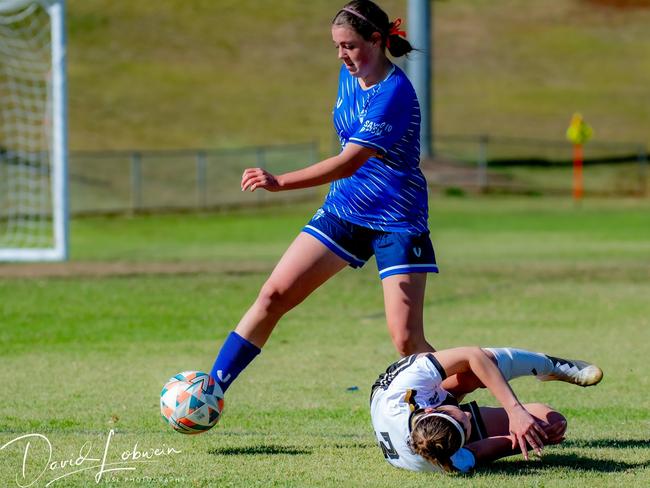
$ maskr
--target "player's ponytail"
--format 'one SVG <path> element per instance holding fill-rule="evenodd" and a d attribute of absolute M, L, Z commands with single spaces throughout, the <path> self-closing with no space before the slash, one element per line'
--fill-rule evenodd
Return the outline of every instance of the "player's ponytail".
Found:
<path fill-rule="evenodd" d="M 394 57 L 400 57 L 407 54 L 414 49 L 406 38 L 406 32 L 399 29 L 402 20 L 398 18 L 390 24 L 386 40 L 386 46 L 390 53 Z"/>
<path fill-rule="evenodd" d="M 428 460 L 430 462 L 441 467 L 444 471 L 449 472 L 455 471 L 450 457 L 462 447 L 463 441 L 462 435 L 456 427 L 448 420 L 440 416 L 428 416 L 417 422 L 411 434 L 409 445 L 412 451 Z"/>
<path fill-rule="evenodd" d="M 414 49 L 406 38 L 406 32 L 399 29 L 401 23 L 401 19 L 390 22 L 387 14 L 376 4 L 370 0 L 354 0 L 347 3 L 335 16 L 332 22 L 333 25 L 344 25 L 352 28 L 368 42 L 374 32 L 378 32 L 382 38 L 382 47 L 387 49 L 393 57 L 399 57 L 407 54 Z"/>

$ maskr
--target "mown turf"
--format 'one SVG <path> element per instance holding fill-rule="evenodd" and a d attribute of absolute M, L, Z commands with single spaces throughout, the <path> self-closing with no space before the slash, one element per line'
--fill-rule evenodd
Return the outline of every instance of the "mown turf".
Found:
<path fill-rule="evenodd" d="M 24 434 L 41 433 L 53 444 L 52 462 L 86 456 L 101 459 L 110 430 L 116 431 L 108 448 L 107 463 L 155 448 L 176 450 L 154 462 L 124 464 L 136 470 L 105 473 L 100 482 L 116 486 L 381 486 L 436 484 L 440 486 L 648 486 L 650 411 L 646 370 L 650 321 L 650 204 L 641 200 L 587 200 L 579 207 L 567 200 L 507 198 L 454 199 L 436 198 L 431 201 L 431 229 L 442 274 L 430 277 L 425 309 L 428 338 L 440 349 L 461 344 L 513 345 L 597 361 L 606 373 L 601 386 L 587 389 L 523 379 L 513 383 L 522 400 L 548 402 L 566 414 L 570 424 L 567 443 L 548 449 L 543 461 L 504 460 L 475 475 L 447 477 L 403 472 L 389 467 L 374 443 L 367 406 L 369 385 L 396 356 L 385 329 L 381 291 L 373 262 L 361 271 L 345 270 L 282 320 L 263 353 L 228 391 L 225 416 L 214 430 L 191 438 L 174 433 L 159 420 L 158 394 L 166 379 L 180 370 L 209 368 L 221 342 L 253 298 L 271 267 L 314 208 L 268 209 L 254 213 L 74 220 L 72 258 L 97 266 L 114 261 L 172 263 L 257 263 L 259 271 L 185 274 L 14 279 L 0 278 L 0 382 L 0 446 Z M 32 439 L 24 479 L 21 472 L 26 440 L 0 451 L 0 486 L 31 481 L 46 467 L 47 453 L 42 439 Z M 86 486 L 94 482 L 95 468 L 59 480 L 51 486 Z M 54 464 L 33 486 L 44 486 L 46 482 L 73 469 Z M 489 393 L 479 392 L 474 398 L 492 404 Z"/>

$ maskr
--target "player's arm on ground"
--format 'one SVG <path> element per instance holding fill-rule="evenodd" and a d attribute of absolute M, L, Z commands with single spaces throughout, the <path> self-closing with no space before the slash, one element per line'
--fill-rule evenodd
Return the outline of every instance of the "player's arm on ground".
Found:
<path fill-rule="evenodd" d="M 528 459 L 527 442 L 539 456 L 544 444 L 542 440 L 547 438 L 546 434 L 533 417 L 523 406 L 497 367 L 487 355 L 479 347 L 462 347 L 435 352 L 433 354 L 445 370 L 447 376 L 471 371 L 489 390 L 501 404 L 509 416 L 509 428 L 511 435 L 511 445 L 513 449 L 518 445 L 525 459 Z"/>
<path fill-rule="evenodd" d="M 351 176 L 370 158 L 377 154 L 376 150 L 352 143 L 348 143 L 341 153 L 302 169 L 276 176 L 261 168 L 247 168 L 243 174 L 241 184 L 242 191 L 248 190 L 253 191 L 260 188 L 275 192 L 279 191 L 313 187 Z"/>
<path fill-rule="evenodd" d="M 495 435 L 484 439 L 473 442 L 463 446 L 472 452 L 476 461 L 476 465 L 486 464 L 498 459 L 516 454 L 518 449 L 513 449 L 511 436 L 507 435 Z M 558 444 L 564 439 L 563 434 L 566 428 L 566 422 L 560 421 L 550 424 L 538 420 L 538 424 L 542 427 L 546 434 L 548 444 Z"/>

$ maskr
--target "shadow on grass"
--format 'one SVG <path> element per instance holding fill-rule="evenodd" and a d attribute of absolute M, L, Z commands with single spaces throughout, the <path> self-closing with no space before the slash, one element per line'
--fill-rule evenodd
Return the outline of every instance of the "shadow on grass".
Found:
<path fill-rule="evenodd" d="M 514 461 L 492 464 L 481 469 L 481 472 L 488 472 L 498 474 L 524 474 L 528 473 L 532 474 L 547 470 L 555 469 L 560 467 L 569 468 L 573 470 L 608 473 L 619 472 L 649 467 L 650 461 L 641 462 L 635 463 L 609 459 L 593 458 L 571 454 L 550 454 L 544 456 L 543 461 L 526 461 L 522 459 Z"/>
<path fill-rule="evenodd" d="M 312 454 L 312 450 L 276 445 L 267 445 L 265 446 L 226 447 L 212 449 L 207 452 L 213 455 L 236 456 L 269 455 L 305 455 Z"/>
<path fill-rule="evenodd" d="M 336 443 L 332 445 L 333 448 L 338 449 L 366 449 L 375 448 L 376 444 L 372 443 L 360 442 L 355 442 L 351 443 Z"/>
<path fill-rule="evenodd" d="M 595 439 L 591 440 L 565 440 L 561 446 L 581 448 L 650 448 L 650 440 L 636 439 Z"/>

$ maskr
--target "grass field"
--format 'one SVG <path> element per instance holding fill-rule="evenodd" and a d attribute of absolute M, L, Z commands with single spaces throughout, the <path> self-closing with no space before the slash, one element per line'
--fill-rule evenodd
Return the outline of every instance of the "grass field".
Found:
<path fill-rule="evenodd" d="M 246 213 L 75 220 L 72 225 L 72 264 L 21 267 L 28 278 L 8 277 L 17 266 L 0 265 L 0 446 L 25 434 L 42 434 L 52 443 L 50 460 L 44 438 L 22 439 L 0 451 L 0 486 L 30 483 L 42 472 L 36 487 L 72 471 L 96 465 L 106 451 L 106 463 L 128 460 L 134 471 L 105 472 L 99 481 L 110 486 L 441 486 L 648 486 L 650 482 L 650 386 L 646 372 L 650 338 L 650 203 L 646 200 L 587 200 L 575 207 L 567 198 L 434 198 L 431 203 L 431 229 L 442 274 L 430 277 L 425 310 L 428 337 L 439 349 L 462 344 L 513 345 L 597 361 L 606 373 L 600 386 L 588 389 L 524 379 L 513 383 L 522 400 L 549 402 L 569 418 L 568 440 L 563 446 L 548 448 L 544 460 L 526 463 L 519 457 L 501 461 L 475 475 L 447 477 L 403 472 L 390 467 L 375 444 L 369 422 L 368 391 L 375 378 L 396 356 L 385 329 L 381 291 L 373 262 L 361 271 L 346 270 L 284 318 L 262 354 L 228 391 L 225 414 L 219 425 L 205 435 L 186 437 L 173 432 L 159 420 L 159 391 L 166 379 L 180 370 L 209 369 L 219 346 L 250 302 L 278 257 L 313 210 L 313 206 L 275 208 Z M 92 468 L 55 481 L 51 486 L 90 486 L 100 468 Z M 132 461 L 140 453 L 151 453 L 157 448 L 166 453 L 147 463 Z M 474 398 L 494 403 L 483 391 Z M 64 276 L 46 277 L 57 268 Z"/>

